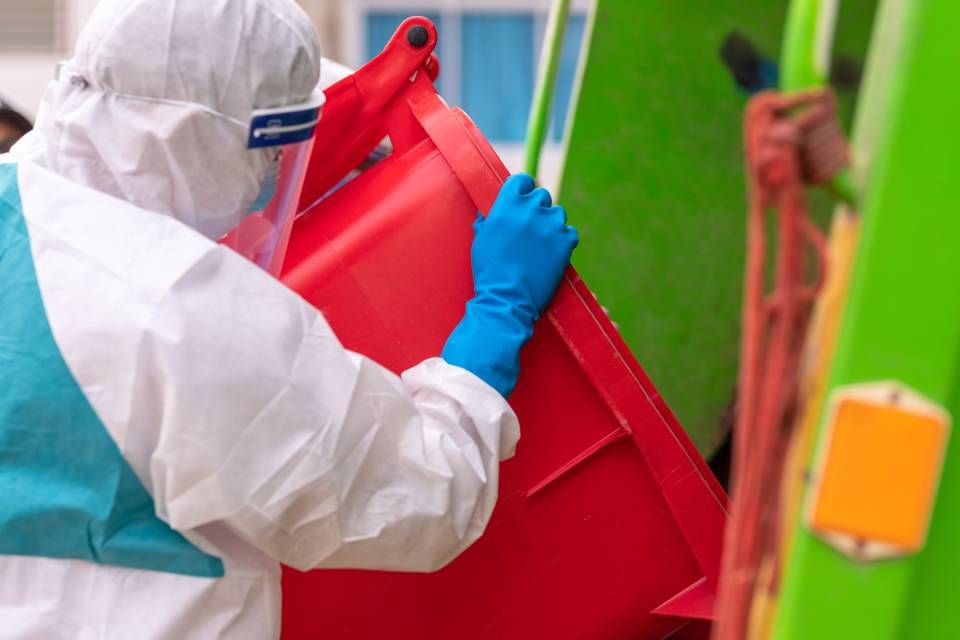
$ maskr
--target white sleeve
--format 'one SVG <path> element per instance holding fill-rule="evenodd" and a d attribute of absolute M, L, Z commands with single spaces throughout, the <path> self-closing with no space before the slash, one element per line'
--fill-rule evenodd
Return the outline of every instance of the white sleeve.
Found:
<path fill-rule="evenodd" d="M 115 441 L 154 497 L 158 514 L 181 532 L 219 522 L 276 559 L 297 568 L 346 567 L 425 571 L 444 566 L 484 531 L 497 496 L 499 460 L 511 456 L 519 434 L 516 417 L 498 393 L 470 373 L 437 359 L 427 360 L 398 377 L 371 360 L 343 348 L 319 312 L 247 261 L 162 217 L 143 212 L 105 213 L 102 207 L 94 214 L 63 212 L 28 219 L 38 276 L 52 329 L 68 365 Z"/>

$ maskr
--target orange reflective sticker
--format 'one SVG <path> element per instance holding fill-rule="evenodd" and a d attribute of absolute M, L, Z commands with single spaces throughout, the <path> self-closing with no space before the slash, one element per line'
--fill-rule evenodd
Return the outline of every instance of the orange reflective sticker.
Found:
<path fill-rule="evenodd" d="M 807 511 L 807 521 L 812 530 L 846 553 L 865 559 L 916 552 L 923 546 L 938 484 L 949 427 L 949 417 L 940 408 L 912 392 L 891 382 L 840 390 L 835 394 L 813 478 L 814 485 Z"/>

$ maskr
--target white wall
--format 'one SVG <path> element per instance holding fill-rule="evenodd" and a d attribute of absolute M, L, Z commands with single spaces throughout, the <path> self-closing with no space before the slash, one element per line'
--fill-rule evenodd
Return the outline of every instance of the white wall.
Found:
<path fill-rule="evenodd" d="M 51 78 L 56 65 L 64 56 L 57 54 L 43 55 L 39 54 L 27 55 L 23 54 L 13 55 L 0 55 L 0 96 L 32 120 L 36 115 L 36 110 L 44 89 Z"/>
<path fill-rule="evenodd" d="M 0 96 L 32 119 L 36 114 L 36 110 L 45 87 L 52 78 L 57 63 L 68 57 L 73 48 L 77 35 L 96 4 L 97 0 L 61 0 L 62 20 L 57 29 L 57 37 L 58 43 L 54 51 L 39 53 L 0 53 Z"/>

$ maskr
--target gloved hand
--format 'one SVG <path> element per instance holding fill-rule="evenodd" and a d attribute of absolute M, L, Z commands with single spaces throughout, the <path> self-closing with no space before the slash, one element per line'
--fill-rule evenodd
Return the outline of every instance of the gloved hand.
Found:
<path fill-rule="evenodd" d="M 474 225 L 475 236 L 471 253 L 475 295 L 467 304 L 465 316 L 449 337 L 441 355 L 449 363 L 469 370 L 507 397 L 514 388 L 519 372 L 519 350 L 533 334 L 533 325 L 552 298 L 579 240 L 577 231 L 566 223 L 566 212 L 561 206 L 553 206 L 549 191 L 536 187 L 533 179 L 525 174 L 516 174 L 505 182 L 487 218 L 479 216 Z"/>

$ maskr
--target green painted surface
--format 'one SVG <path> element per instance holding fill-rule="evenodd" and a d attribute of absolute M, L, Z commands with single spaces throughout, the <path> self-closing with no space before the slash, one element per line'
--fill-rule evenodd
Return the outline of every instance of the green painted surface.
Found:
<path fill-rule="evenodd" d="M 556 77 L 563 48 L 564 37 L 569 14 L 570 0 L 553 0 L 551 6 L 541 53 L 536 86 L 528 122 L 525 151 L 524 171 L 535 178 L 537 177 L 541 152 L 550 124 L 551 108 L 553 101 Z"/>
<path fill-rule="evenodd" d="M 720 420 L 733 394 L 737 369 L 746 203 L 741 148 L 742 112 L 747 98 L 739 93 L 717 53 L 724 36 L 736 28 L 771 57 L 779 50 L 787 0 L 705 0 L 682 2 L 671 0 L 599 0 L 587 63 L 570 136 L 560 198 L 583 237 L 573 261 L 622 330 L 623 335 L 701 451 L 709 456 L 723 438 Z M 837 27 L 837 50 L 856 55 L 864 51 L 874 0 L 846 2 Z M 821 220 L 828 216 L 828 199 L 820 198 Z"/>
<path fill-rule="evenodd" d="M 960 232 L 960 193 L 957 189 L 956 149 L 960 146 L 960 127 L 948 114 L 960 113 L 960 76 L 952 69 L 957 57 L 957 32 L 960 27 L 960 5 L 953 0 L 885 1 L 864 93 L 872 98 L 861 119 L 869 136 L 864 142 L 872 151 L 869 170 L 863 174 L 862 210 L 864 225 L 837 351 L 830 376 L 830 387 L 875 380 L 899 380 L 956 414 L 960 405 L 960 252 L 956 249 Z M 801 522 L 788 563 L 775 635 L 776 639 L 921 639 L 956 638 L 960 633 L 960 594 L 955 583 L 960 567 L 960 449 L 955 442 L 949 449 L 927 546 L 920 554 L 904 559 L 864 564 L 850 561 L 809 534 Z M 854 142 L 860 142 L 861 121 Z"/>
<path fill-rule="evenodd" d="M 780 90 L 793 91 L 825 86 L 829 81 L 830 52 L 833 36 L 832 27 L 839 11 L 837 0 L 793 0 L 790 5 L 785 29 L 780 68 Z M 831 191 L 847 203 L 855 204 L 854 190 L 848 170 L 844 170 L 831 181 Z M 860 20 L 864 26 L 870 25 L 868 20 Z M 825 20 L 822 16 L 831 16 Z M 849 103 L 844 105 L 849 109 Z"/>

